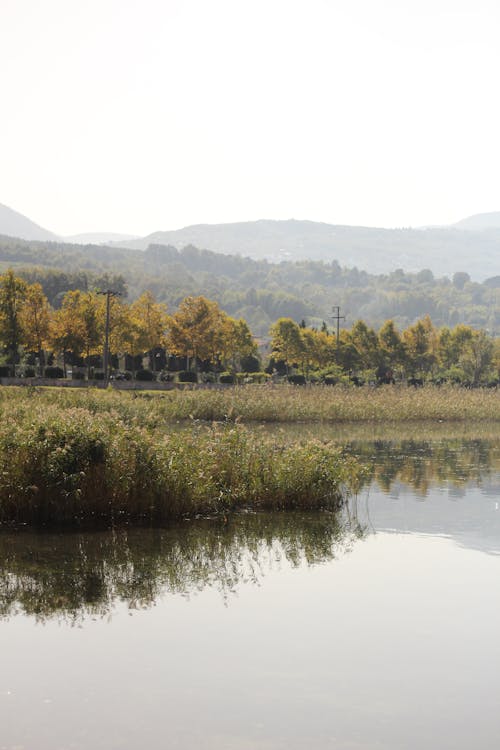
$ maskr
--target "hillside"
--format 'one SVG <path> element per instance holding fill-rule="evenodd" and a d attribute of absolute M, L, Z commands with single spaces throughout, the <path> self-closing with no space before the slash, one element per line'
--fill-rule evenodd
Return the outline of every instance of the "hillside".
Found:
<path fill-rule="evenodd" d="M 490 212 L 488 213 L 484 213 L 473 215 L 462 220 L 453 225 L 455 228 L 472 231 L 495 230 L 500 230 L 500 212 Z"/>
<path fill-rule="evenodd" d="M 123 292 L 127 286 L 130 299 L 149 289 L 173 311 L 185 295 L 204 295 L 217 301 L 228 314 L 246 319 L 256 335 L 267 335 L 270 324 L 282 316 L 320 326 L 323 320 L 331 324 L 332 305 L 340 305 L 348 327 L 359 318 L 378 328 L 388 317 L 404 328 L 428 313 L 436 325 L 454 325 L 459 322 L 486 329 L 500 336 L 500 275 L 493 276 L 481 284 L 471 281 L 467 273 L 455 274 L 452 281 L 446 277 L 436 278 L 428 269 L 412 274 L 397 270 L 387 274 L 371 274 L 333 262 L 313 261 L 284 261 L 279 264 L 216 253 L 189 246 L 179 251 L 173 246 L 150 246 L 147 251 L 99 246 L 85 246 L 60 243 L 27 242 L 0 236 L 0 272 L 11 266 L 31 282 L 40 281 L 52 305 L 58 307 L 65 290 L 110 287 Z"/>
<path fill-rule="evenodd" d="M 234 254 L 277 262 L 284 260 L 309 260 L 337 261 L 342 265 L 354 266 L 372 273 L 389 273 L 399 268 L 412 273 L 428 267 L 437 275 L 449 275 L 456 271 L 465 270 L 475 279 L 481 280 L 489 276 L 500 274 L 500 226 L 487 232 L 477 230 L 464 232 L 459 227 L 450 227 L 419 229 L 390 229 L 344 226 L 292 219 L 285 221 L 265 220 L 227 224 L 196 225 L 168 232 L 156 232 L 144 238 L 119 244 L 134 249 L 145 250 L 151 244 L 173 245 L 179 249 L 189 244 L 224 254 Z"/>
<path fill-rule="evenodd" d="M 372 274 L 388 274 L 399 268 L 411 273 L 427 268 L 437 276 L 452 276 L 455 271 L 465 271 L 476 281 L 500 274 L 500 212 L 474 215 L 448 227 L 407 228 L 393 229 L 338 225 L 302 220 L 264 220 L 223 224 L 201 224 L 170 231 L 155 232 L 142 238 L 110 232 L 93 232 L 62 238 L 40 227 L 24 216 L 0 204 L 0 234 L 31 240 L 53 240 L 69 245 L 107 245 L 117 248 L 144 251 L 151 245 L 173 246 L 179 250 L 187 246 L 202 248 L 227 255 L 234 255 L 273 262 L 310 260 L 330 262 L 335 261 L 342 266 L 356 267 Z"/>
<path fill-rule="evenodd" d="M 58 239 L 56 235 L 33 222 L 29 218 L 0 203 L 0 234 L 21 238 L 27 240 L 54 240 Z"/>

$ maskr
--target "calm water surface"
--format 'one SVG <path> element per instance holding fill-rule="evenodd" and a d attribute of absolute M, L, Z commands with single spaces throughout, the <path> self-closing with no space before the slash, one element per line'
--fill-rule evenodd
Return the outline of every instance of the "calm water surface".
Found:
<path fill-rule="evenodd" d="M 372 466 L 366 485 L 340 514 L 248 514 L 221 520 L 186 523 L 174 529 L 67 534 L 0 533 L 0 750 L 126 750 L 138 747 L 223 750 L 323 749 L 376 750 L 496 748 L 500 747 L 500 440 L 457 439 L 352 442 L 346 447 Z"/>

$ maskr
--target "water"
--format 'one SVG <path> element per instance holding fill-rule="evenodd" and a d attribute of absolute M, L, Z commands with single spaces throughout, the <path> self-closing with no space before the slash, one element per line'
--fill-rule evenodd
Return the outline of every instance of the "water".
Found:
<path fill-rule="evenodd" d="M 374 750 L 499 748 L 500 740 L 500 635 L 500 510 L 500 443 L 496 440 L 457 439 L 351 442 L 346 449 L 375 464 L 364 487 L 341 514 L 253 514 L 183 524 L 173 529 L 64 534 L 2 533 L 0 541 L 0 750 L 126 750 L 139 747 L 221 750 L 323 749 Z"/>

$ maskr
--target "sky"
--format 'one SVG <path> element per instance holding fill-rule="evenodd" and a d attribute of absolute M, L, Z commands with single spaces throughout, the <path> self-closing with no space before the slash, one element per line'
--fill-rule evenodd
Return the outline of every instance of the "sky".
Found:
<path fill-rule="evenodd" d="M 0 201 L 54 232 L 67 235 L 80 232 L 111 231 L 142 235 L 192 224 L 291 218 L 370 226 L 401 227 L 451 223 L 474 213 L 500 210 L 500 108 L 498 92 L 500 5 L 496 0 L 84 0 L 0 0 L 0 76 L 2 103 L 0 122 Z"/>

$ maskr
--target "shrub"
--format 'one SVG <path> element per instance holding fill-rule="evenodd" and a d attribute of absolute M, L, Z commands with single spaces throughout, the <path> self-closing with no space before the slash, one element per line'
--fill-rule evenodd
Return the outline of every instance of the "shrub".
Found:
<path fill-rule="evenodd" d="M 288 382 L 294 385 L 304 385 L 306 384 L 306 380 L 304 375 L 296 374 L 294 375 L 289 375 L 288 378 Z"/>
<path fill-rule="evenodd" d="M 197 383 L 197 374 L 193 372 L 189 371 L 180 371 L 177 376 L 178 382 Z"/>
<path fill-rule="evenodd" d="M 242 357 L 240 362 L 242 370 L 248 373 L 256 373 L 260 371 L 260 361 L 258 357 L 251 355 L 244 357 Z"/>
<path fill-rule="evenodd" d="M 136 380 L 139 381 L 146 381 L 150 382 L 155 380 L 155 373 L 148 369 L 144 369 L 142 370 L 138 370 L 136 373 Z"/>
<path fill-rule="evenodd" d="M 54 379 L 64 378 L 64 372 L 62 368 L 57 366 L 46 366 L 44 372 L 44 377 Z"/>
<path fill-rule="evenodd" d="M 105 378 L 105 376 L 104 371 L 94 371 L 92 377 L 93 380 L 104 380 Z"/>
<path fill-rule="evenodd" d="M 235 382 L 235 377 L 233 374 L 229 373 L 222 373 L 219 377 L 219 382 L 225 384 L 234 384 Z"/>
<path fill-rule="evenodd" d="M 35 368 L 31 367 L 26 367 L 24 371 L 24 377 L 29 378 L 35 377 L 36 375 Z"/>
<path fill-rule="evenodd" d="M 4 366 L 0 366 L 0 377 L 12 377 L 12 367 L 7 365 L 2 365 Z"/>
<path fill-rule="evenodd" d="M 73 370 L 72 373 L 72 379 L 75 380 L 85 380 L 85 372 L 81 370 Z"/>

